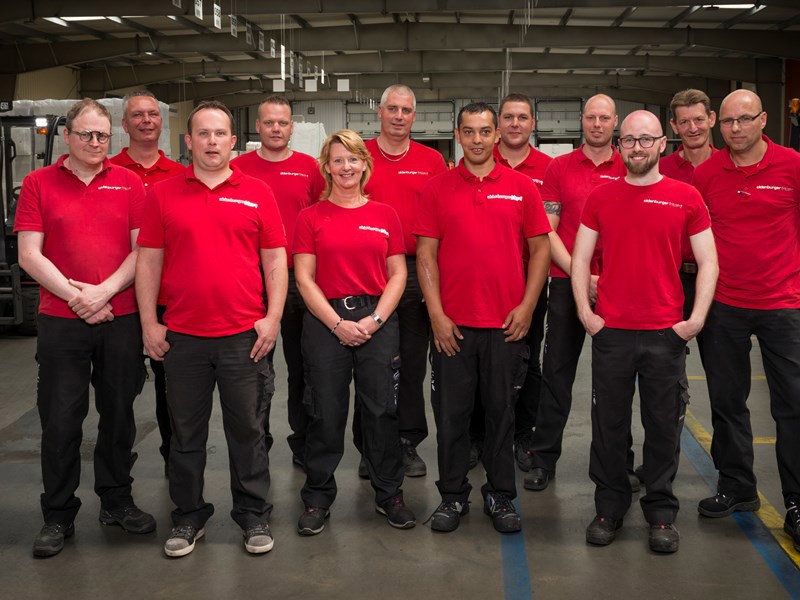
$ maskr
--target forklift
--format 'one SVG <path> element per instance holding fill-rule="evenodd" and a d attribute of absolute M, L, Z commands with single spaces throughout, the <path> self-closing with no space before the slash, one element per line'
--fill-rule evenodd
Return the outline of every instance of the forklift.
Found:
<path fill-rule="evenodd" d="M 0 112 L 0 186 L 2 193 L 0 204 L 0 331 L 13 332 L 23 335 L 36 335 L 39 298 L 39 284 L 19 268 L 17 237 L 13 232 L 17 204 L 24 176 L 38 168 L 50 165 L 52 161 L 55 141 L 61 127 L 65 125 L 66 119 L 62 116 L 4 116 Z M 18 153 L 18 145 L 24 146 L 25 153 Z"/>

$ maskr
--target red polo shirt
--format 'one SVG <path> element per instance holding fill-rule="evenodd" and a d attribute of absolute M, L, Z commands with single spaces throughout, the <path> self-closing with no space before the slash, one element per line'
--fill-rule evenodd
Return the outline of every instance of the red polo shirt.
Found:
<path fill-rule="evenodd" d="M 381 295 L 388 280 L 387 257 L 404 253 L 403 236 L 399 219 L 394 209 L 386 204 L 369 201 L 358 208 L 343 208 L 329 201 L 322 201 L 300 213 L 297 226 L 293 254 L 313 254 L 316 258 L 316 268 L 315 281 L 328 299 L 341 298 L 353 295 Z"/>
<path fill-rule="evenodd" d="M 145 187 L 148 187 L 166 179 L 180 174 L 185 170 L 185 166 L 168 158 L 164 155 L 163 151 L 159 150 L 159 159 L 151 167 L 147 168 L 133 160 L 128 153 L 128 148 L 126 147 L 118 154 L 109 159 L 112 164 L 124 167 L 136 173 L 141 179 Z"/>
<path fill-rule="evenodd" d="M 698 191 L 690 185 L 664 177 L 657 183 L 646 186 L 631 185 L 623 179 L 599 187 L 590 193 L 582 217 L 582 224 L 599 233 L 603 240 L 602 251 L 603 269 L 598 281 L 598 296 L 595 312 L 604 318 L 608 327 L 637 330 L 651 330 L 669 327 L 682 320 L 684 297 L 679 272 L 683 239 L 710 228 L 708 212 Z"/>
<path fill-rule="evenodd" d="M 560 202 L 561 210 L 559 223 L 556 232 L 570 254 L 572 253 L 575 240 L 586 200 L 592 190 L 601 185 L 621 179 L 627 172 L 618 152 L 614 148 L 610 159 L 596 166 L 583 152 L 583 144 L 573 152 L 554 158 L 546 172 L 541 192 L 543 202 Z M 569 276 L 553 262 L 551 265 L 550 276 L 565 278 Z M 592 273 L 599 274 L 599 264 L 593 263 Z"/>
<path fill-rule="evenodd" d="M 373 159 L 374 167 L 370 178 L 365 187 L 365 192 L 371 199 L 388 204 L 394 208 L 398 215 L 403 229 L 406 254 L 413 257 L 416 253 L 416 239 L 412 232 L 417 217 L 419 196 L 429 179 L 447 170 L 444 160 L 439 152 L 411 140 L 408 152 L 403 156 L 386 155 L 379 147 L 376 138 L 367 141 L 366 146 Z"/>
<path fill-rule="evenodd" d="M 236 334 L 251 329 L 255 321 L 266 315 L 262 297 L 260 250 L 281 247 L 286 244 L 279 212 L 272 193 L 267 184 L 243 174 L 234 166 L 231 177 L 211 190 L 195 176 L 193 167 L 188 167 L 183 174 L 160 183 L 148 191 L 146 210 L 138 241 L 139 246 L 165 249 L 162 283 L 167 309 L 163 320 L 169 329 L 180 333 L 206 337 L 219 337 Z"/>
<path fill-rule="evenodd" d="M 685 183 L 691 183 L 695 169 L 692 163 L 680 155 L 684 145 L 680 145 L 674 152 L 667 156 L 661 158 L 659 162 L 659 172 L 663 175 Z M 714 147 L 710 145 L 712 155 L 719 151 Z"/>
<path fill-rule="evenodd" d="M 272 190 L 276 200 L 286 232 L 288 248 L 292 248 L 296 223 L 300 211 L 318 201 L 326 186 L 326 182 L 322 176 L 317 161 L 309 155 L 294 151 L 286 160 L 273 162 L 262 158 L 256 150 L 232 159 L 231 164 L 237 166 L 243 173 L 261 180 L 268 184 Z M 287 255 L 289 269 L 293 267 L 292 254 Z"/>
<path fill-rule="evenodd" d="M 522 247 L 526 239 L 547 233 L 551 230 L 537 188 L 529 178 L 499 164 L 481 180 L 468 171 L 462 161 L 458 167 L 435 178 L 425 188 L 421 196 L 419 218 L 414 230 L 414 235 L 439 239 L 438 262 L 440 274 L 440 290 L 444 311 L 458 325 L 485 328 L 501 328 L 507 314 L 523 300 L 526 279 L 522 259 Z"/>
<path fill-rule="evenodd" d="M 544 175 L 547 168 L 554 158 L 538 150 L 529 144 L 530 151 L 527 157 L 520 163 L 514 167 L 511 167 L 508 162 L 499 152 L 499 143 L 495 145 L 493 152 L 495 161 L 503 165 L 530 177 L 540 191 L 544 181 Z"/>
<path fill-rule="evenodd" d="M 68 155 L 62 155 L 56 164 L 33 171 L 24 179 L 16 213 L 14 231 L 36 231 L 44 233 L 42 252 L 65 277 L 91 284 L 99 284 L 114 273 L 131 252 L 131 231 L 141 227 L 143 205 L 145 192 L 140 180 L 132 171 L 112 165 L 107 158 L 100 171 L 87 186 L 63 164 Z M 78 318 L 66 302 L 41 286 L 39 313 L 66 318 Z M 110 300 L 115 317 L 135 313 L 137 308 L 133 286 L 129 286 Z"/>
<path fill-rule="evenodd" d="M 775 144 L 765 136 L 761 137 L 768 143 L 767 152 L 757 165 L 739 169 L 733 164 L 728 150 L 717 153 L 695 169 L 693 183 L 700 191 L 709 209 L 719 258 L 720 273 L 715 296 L 716 300 L 735 307 L 767 310 L 787 308 L 800 308 L 800 153 Z"/>

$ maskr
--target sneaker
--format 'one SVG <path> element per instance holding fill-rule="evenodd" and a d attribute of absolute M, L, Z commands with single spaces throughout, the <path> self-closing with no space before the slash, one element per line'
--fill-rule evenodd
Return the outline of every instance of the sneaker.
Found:
<path fill-rule="evenodd" d="M 528 431 L 519 436 L 519 438 L 515 440 L 515 456 L 518 466 L 522 471 L 527 472 L 532 468 L 532 459 L 533 455 L 532 446 L 532 432 Z"/>
<path fill-rule="evenodd" d="M 120 525 L 126 532 L 140 534 L 150 533 L 156 529 L 156 521 L 153 516 L 139 509 L 134 503 L 123 508 L 114 510 L 109 510 L 101 509 L 99 515 L 100 522 L 105 525 Z"/>
<path fill-rule="evenodd" d="M 63 549 L 65 538 L 74 535 L 74 524 L 71 523 L 67 526 L 55 523 L 47 523 L 41 529 L 34 541 L 33 550 L 34 557 L 51 557 L 56 555 Z"/>
<path fill-rule="evenodd" d="M 411 510 L 407 508 L 404 502 L 402 494 L 398 494 L 379 505 L 376 505 L 376 512 L 386 516 L 390 525 L 393 527 L 401 529 L 408 529 L 413 528 L 416 524 L 415 516 Z"/>
<path fill-rule="evenodd" d="M 714 518 L 726 517 L 737 511 L 741 511 L 750 512 L 759 510 L 760 506 L 760 500 L 757 496 L 748 498 L 738 498 L 718 492 L 717 495 L 701 500 L 698 505 L 698 512 L 704 516 Z"/>
<path fill-rule="evenodd" d="M 164 549 L 165 554 L 170 557 L 182 557 L 192 552 L 195 546 L 195 542 L 204 536 L 205 532 L 204 527 L 198 530 L 190 524 L 182 524 L 172 528 L 170 535 L 165 544 Z"/>
<path fill-rule="evenodd" d="M 476 467 L 480 461 L 482 456 L 483 444 L 482 442 L 476 440 L 472 440 L 471 442 L 469 458 L 469 468 L 470 470 Z"/>
<path fill-rule="evenodd" d="M 362 479 L 369 479 L 369 473 L 366 460 L 362 454 L 358 467 L 358 477 Z"/>
<path fill-rule="evenodd" d="M 649 541 L 649 546 L 652 551 L 660 553 L 673 553 L 677 551 L 679 546 L 680 535 L 674 524 L 656 524 L 650 526 Z"/>
<path fill-rule="evenodd" d="M 536 491 L 541 491 L 547 488 L 551 479 L 555 479 L 555 473 L 542 468 L 531 468 L 529 472 L 524 478 L 523 485 L 525 489 Z"/>
<path fill-rule="evenodd" d="M 244 536 L 244 546 L 248 553 L 255 554 L 266 553 L 272 549 L 274 545 L 274 540 L 270 529 L 267 523 L 254 525 L 243 532 Z"/>
<path fill-rule="evenodd" d="M 630 483 L 631 491 L 632 493 L 636 493 L 640 492 L 641 488 L 641 482 L 635 472 L 628 472 L 628 478 Z"/>
<path fill-rule="evenodd" d="M 789 501 L 789 506 L 786 515 L 784 525 L 784 531 L 792 538 L 795 549 L 800 553 L 800 499 L 791 498 Z"/>
<path fill-rule="evenodd" d="M 616 532 L 622 527 L 623 521 L 622 519 L 617 520 L 597 515 L 586 529 L 586 541 L 590 544 L 602 546 L 608 545 L 615 540 Z"/>
<path fill-rule="evenodd" d="M 402 438 L 400 440 L 402 454 L 402 458 L 405 476 L 410 477 L 418 477 L 425 476 L 427 472 L 426 464 L 418 454 L 415 446 L 408 439 Z"/>
<path fill-rule="evenodd" d="M 460 521 L 460 517 L 469 513 L 469 504 L 458 502 L 442 502 L 433 513 L 430 519 L 432 530 L 442 532 L 451 532 L 458 528 Z"/>
<path fill-rule="evenodd" d="M 487 493 L 484 503 L 484 510 L 485 514 L 491 517 L 494 528 L 499 532 L 504 533 L 509 533 L 516 532 L 521 530 L 521 517 L 517 512 L 511 500 L 504 493 Z"/>
<path fill-rule="evenodd" d="M 305 536 L 310 536 L 319 534 L 324 528 L 325 524 L 325 520 L 329 517 L 330 513 L 329 509 L 311 506 L 307 506 L 298 521 L 298 534 Z"/>

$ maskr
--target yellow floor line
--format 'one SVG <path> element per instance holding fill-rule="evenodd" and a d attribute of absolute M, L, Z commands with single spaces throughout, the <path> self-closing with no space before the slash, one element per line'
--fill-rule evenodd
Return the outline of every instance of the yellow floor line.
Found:
<path fill-rule="evenodd" d="M 758 495 L 761 502 L 761 508 L 754 513 L 769 531 L 773 537 L 798 568 L 800 568 L 800 553 L 795 550 L 791 539 L 783 530 L 784 519 L 778 511 L 769 502 L 759 490 Z M 693 436 L 710 457 L 711 436 L 689 410 L 686 411 L 685 424 Z"/>

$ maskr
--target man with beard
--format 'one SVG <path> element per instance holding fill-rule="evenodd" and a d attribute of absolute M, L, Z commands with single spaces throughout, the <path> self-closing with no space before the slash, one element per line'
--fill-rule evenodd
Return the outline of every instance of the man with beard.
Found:
<path fill-rule="evenodd" d="M 719 474 L 717 494 L 700 502 L 697 510 L 706 517 L 725 517 L 736 511 L 754 511 L 760 507 L 753 461 L 752 431 L 747 404 L 751 379 L 750 359 L 751 335 L 757 336 L 770 393 L 770 409 L 776 424 L 776 452 L 782 491 L 787 512 L 784 527 L 800 551 L 800 349 L 800 154 L 771 142 L 763 133 L 767 118 L 758 95 L 746 90 L 737 90 L 724 99 L 720 108 L 720 128 L 727 147 L 699 167 L 693 180 L 707 203 L 720 256 L 720 280 L 705 330 L 706 358 L 705 364 L 712 412 L 713 435 L 711 454 Z"/>
<path fill-rule="evenodd" d="M 657 161 L 666 144 L 658 118 L 648 111 L 635 111 L 622 122 L 619 149 L 628 173 L 624 179 L 596 189 L 588 196 L 572 257 L 572 284 L 579 318 L 592 339 L 592 437 L 589 472 L 595 485 L 596 516 L 586 530 L 587 543 L 608 546 L 613 540 L 631 503 L 630 485 L 626 469 L 632 411 L 632 399 L 638 384 L 645 437 L 643 453 L 646 494 L 639 501 L 650 528 L 649 545 L 654 552 L 677 552 L 680 536 L 674 524 L 679 506 L 671 486 L 677 472 L 683 398 L 681 381 L 685 368 L 685 346 L 702 328 L 712 299 L 718 270 L 709 217 L 698 191 L 691 186 L 660 175 Z M 697 294 L 690 318 L 682 318 L 683 296 L 679 273 L 682 241 L 687 235 L 698 264 Z M 597 283 L 597 302 L 593 310 L 590 300 L 591 263 L 599 237 L 603 239 L 601 258 L 603 267 Z"/>
<path fill-rule="evenodd" d="M 615 103 L 610 97 L 601 94 L 589 98 L 585 103 L 581 119 L 585 143 L 572 152 L 554 159 L 545 173 L 542 197 L 553 231 L 549 234 L 552 257 L 547 315 L 547 330 L 542 367 L 542 385 L 534 433 L 530 444 L 531 468 L 524 481 L 524 488 L 537 491 L 544 490 L 555 475 L 556 464 L 561 454 L 563 434 L 571 408 L 573 384 L 586 333 L 577 317 L 570 281 L 571 254 L 582 211 L 589 193 L 597 186 L 620 179 L 625 173 L 625 168 L 611 141 L 618 121 Z M 592 282 L 596 282 L 599 266 L 596 262 L 592 264 Z"/>

